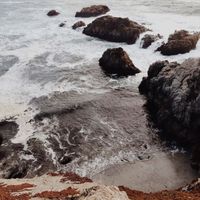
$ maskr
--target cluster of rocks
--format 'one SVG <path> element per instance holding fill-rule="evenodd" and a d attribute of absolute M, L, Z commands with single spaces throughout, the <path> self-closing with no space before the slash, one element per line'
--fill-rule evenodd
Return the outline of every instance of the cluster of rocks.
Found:
<path fill-rule="evenodd" d="M 79 21 L 75 23 L 72 27 L 74 30 L 78 28 L 86 26 L 83 31 L 84 34 L 102 39 L 113 42 L 124 42 L 128 44 L 134 44 L 139 37 L 141 33 L 147 31 L 148 29 L 141 25 L 136 22 L 132 21 L 127 18 L 114 17 L 109 15 L 95 19 L 91 24 L 86 25 L 83 21 Z M 121 48 L 115 48 L 113 49 L 109 49 L 105 51 L 102 57 L 99 61 L 100 66 L 107 75 L 113 75 L 122 76 L 135 75 L 141 71 L 136 67 L 134 65 L 126 52 Z M 111 10 L 105 5 L 94 5 L 92 6 L 83 8 L 81 11 L 76 13 L 75 17 L 94 17 L 105 14 Z M 55 10 L 51 10 L 46 14 L 51 17 L 60 14 Z M 64 22 L 59 25 L 59 27 L 63 27 L 67 24 Z M 153 39 L 156 40 L 156 38 Z"/>
<path fill-rule="evenodd" d="M 124 42 L 128 44 L 134 44 L 141 34 L 149 29 L 137 23 L 126 18 L 115 17 L 108 15 L 109 16 L 104 16 L 96 19 L 91 23 L 84 28 L 83 33 L 89 36 L 96 37 L 105 40 L 113 42 Z M 191 51 L 191 50 L 196 48 L 196 45 L 200 37 L 199 33 L 190 34 L 189 32 L 184 30 L 180 30 L 169 36 L 168 42 L 161 45 L 156 51 L 160 51 L 164 55 L 174 55 L 186 53 Z M 90 17 L 96 17 L 100 15 L 104 15 L 111 10 L 105 5 L 91 5 L 93 6 L 83 8 L 80 12 L 76 12 L 75 17 L 83 17 L 81 18 Z M 155 35 L 151 34 L 147 34 L 141 40 L 142 44 L 142 48 L 147 48 L 154 42 L 162 38 L 160 34 Z M 71 27 L 74 29 L 85 26 L 87 25 L 82 21 L 78 21 Z M 61 14 L 55 10 L 51 10 L 46 14 L 51 17 Z M 65 26 L 65 23 L 62 23 L 58 26 L 62 27 Z"/>
<path fill-rule="evenodd" d="M 74 30 L 81 27 L 85 27 L 83 30 L 83 34 L 94 37 L 104 40 L 112 42 L 121 42 L 129 44 L 134 44 L 140 36 L 141 33 L 148 31 L 148 29 L 142 25 L 127 18 L 115 17 L 108 15 L 107 16 L 103 16 L 96 19 L 86 26 L 86 25 L 83 21 L 79 21 L 75 23 L 72 27 Z M 99 61 L 99 63 L 104 72 L 108 75 L 126 76 L 133 75 L 141 71 L 135 67 L 128 55 L 122 48 L 113 49 L 109 49 L 103 53 L 102 57 Z M 197 43 L 200 37 L 200 33 L 194 33 L 192 34 L 184 30 L 180 30 L 169 36 L 167 43 L 163 43 L 156 51 L 160 51 L 164 55 L 174 55 L 186 53 L 196 48 Z M 111 10 L 105 5 L 91 5 L 93 6 L 83 8 L 80 12 L 76 12 L 75 17 L 96 17 L 100 15 L 104 15 Z M 145 34 L 141 40 L 141 47 L 145 49 L 152 45 L 156 41 L 161 40 L 159 39 L 164 38 L 159 34 L 156 35 L 152 34 Z M 56 10 L 50 10 L 47 15 L 50 16 L 55 16 L 59 14 Z M 62 23 L 58 26 L 64 27 L 66 23 Z"/>

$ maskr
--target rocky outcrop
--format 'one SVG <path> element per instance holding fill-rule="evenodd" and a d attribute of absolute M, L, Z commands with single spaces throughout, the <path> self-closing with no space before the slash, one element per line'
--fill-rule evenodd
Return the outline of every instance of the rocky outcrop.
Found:
<path fill-rule="evenodd" d="M 93 6 L 83 8 L 80 12 L 76 12 L 75 18 L 76 17 L 94 17 L 105 14 L 111 10 L 105 5 L 91 5 Z"/>
<path fill-rule="evenodd" d="M 145 49 L 149 47 L 149 45 L 150 47 L 152 43 L 162 38 L 163 37 L 159 34 L 155 35 L 151 34 L 145 34 L 143 38 L 142 39 L 142 48 L 146 48 Z"/>
<path fill-rule="evenodd" d="M 165 134 L 168 137 L 193 150 L 193 164 L 200 163 L 200 158 L 199 154 L 200 150 L 200 134 L 199 136 L 200 128 L 200 58 L 197 59 L 189 59 L 180 64 L 176 62 L 169 63 L 168 61 L 157 62 L 151 65 L 148 72 L 148 77 L 143 79 L 142 83 L 140 84 L 139 89 L 141 93 L 146 95 L 147 99 L 147 104 L 151 114 L 152 118 L 156 124 Z"/>
<path fill-rule="evenodd" d="M 105 51 L 102 57 L 99 61 L 99 64 L 105 73 L 109 75 L 126 76 L 130 75 L 134 75 L 140 72 L 140 70 L 134 66 L 134 65 L 126 52 L 121 48 L 115 48 L 113 49 L 109 49 Z"/>
<path fill-rule="evenodd" d="M 143 26 L 126 18 L 122 18 L 109 16 L 104 16 L 97 19 L 96 19 L 85 28 L 83 32 L 84 34 L 95 37 L 105 40 L 113 42 L 125 42 L 129 44 L 134 44 L 138 38 L 140 34 L 141 33 L 146 31 L 147 29 Z"/>
<path fill-rule="evenodd" d="M 165 45 L 165 43 L 158 48 L 157 51 L 159 51 L 164 55 L 174 55 L 187 53 L 191 51 L 191 50 L 196 48 L 197 43 L 200 37 L 200 34 L 198 33 L 191 34 L 187 31 L 183 30 L 179 31 L 175 31 L 175 33 L 169 36 L 168 41 Z"/>
<path fill-rule="evenodd" d="M 48 12 L 47 15 L 50 16 L 50 17 L 59 15 L 60 13 L 55 10 L 52 10 Z"/>
<path fill-rule="evenodd" d="M 40 200 L 44 199 L 48 200 L 52 199 L 85 200 L 101 199 L 108 200 L 130 200 L 125 192 L 119 190 L 119 188 L 114 186 L 106 186 L 91 182 L 91 180 L 87 178 L 81 177 L 75 174 L 71 173 L 62 174 L 50 173 L 50 174 L 35 178 L 31 179 L 11 180 L 7 180 L 1 179 L 0 182 L 0 199 L 5 200 L 27 200 L 36 199 Z"/>
<path fill-rule="evenodd" d="M 86 25 L 83 21 L 79 21 L 75 23 L 72 27 L 74 30 L 80 27 L 82 27 Z"/>

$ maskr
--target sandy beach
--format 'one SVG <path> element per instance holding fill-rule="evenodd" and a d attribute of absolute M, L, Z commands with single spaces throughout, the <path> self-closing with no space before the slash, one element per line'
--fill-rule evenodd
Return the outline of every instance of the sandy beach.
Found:
<path fill-rule="evenodd" d="M 109 185 L 113 185 L 117 186 L 122 185 L 126 186 L 130 188 L 146 192 L 157 192 L 163 190 L 170 190 L 177 189 L 188 183 L 192 181 L 198 177 L 198 173 L 191 168 L 189 160 L 187 155 L 180 153 L 175 153 L 174 155 L 167 153 L 156 153 L 150 160 L 137 161 L 134 163 L 129 163 L 121 165 L 115 165 L 100 173 L 92 177 L 93 180 L 99 183 Z"/>

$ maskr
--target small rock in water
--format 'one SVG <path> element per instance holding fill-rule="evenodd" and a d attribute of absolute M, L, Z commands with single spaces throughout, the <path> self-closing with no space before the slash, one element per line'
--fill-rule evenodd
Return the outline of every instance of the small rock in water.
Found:
<path fill-rule="evenodd" d="M 64 23 L 62 23 L 58 25 L 60 26 L 58 27 L 63 27 L 67 24 Z"/>
<path fill-rule="evenodd" d="M 160 51 L 162 55 L 174 55 L 187 53 L 191 51 L 191 50 L 196 48 L 196 45 L 200 37 L 200 33 L 197 33 L 191 34 L 187 31 L 183 30 L 179 31 L 175 31 L 175 33 L 169 36 L 168 41 L 165 45 L 165 43 L 159 47 L 156 51 Z"/>
<path fill-rule="evenodd" d="M 48 12 L 47 15 L 51 17 L 52 16 L 56 16 L 60 14 L 60 13 L 55 10 L 52 10 Z"/>
<path fill-rule="evenodd" d="M 134 66 L 134 65 L 126 52 L 121 48 L 116 48 L 112 49 L 109 49 L 105 51 L 102 57 L 99 61 L 99 64 L 106 74 L 121 76 L 135 75 L 135 74 L 140 72 L 140 70 Z"/>
<path fill-rule="evenodd" d="M 106 6 L 104 5 L 94 5 L 92 6 L 83 8 L 80 12 L 76 12 L 76 13 L 75 17 L 93 17 L 98 16 L 104 14 L 105 14 L 111 10 Z"/>
<path fill-rule="evenodd" d="M 59 163 L 65 165 L 71 162 L 72 162 L 72 158 L 68 156 L 66 156 L 62 157 L 59 161 Z"/>
<path fill-rule="evenodd" d="M 83 21 L 79 21 L 75 23 L 72 27 L 74 30 L 80 27 L 82 27 L 86 25 Z"/>
<path fill-rule="evenodd" d="M 151 46 L 152 43 L 162 38 L 163 37 L 159 34 L 155 35 L 151 34 L 146 34 L 142 39 L 142 48 L 149 48 L 147 47 Z"/>

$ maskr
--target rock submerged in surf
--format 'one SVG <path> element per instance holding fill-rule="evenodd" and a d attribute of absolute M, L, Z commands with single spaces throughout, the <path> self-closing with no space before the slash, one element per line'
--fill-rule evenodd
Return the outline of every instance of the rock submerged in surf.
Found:
<path fill-rule="evenodd" d="M 187 53 L 191 51 L 191 50 L 196 48 L 197 43 L 200 37 L 200 34 L 198 33 L 190 34 L 188 31 L 182 30 L 178 31 L 175 31 L 175 33 L 169 36 L 168 41 L 169 42 L 165 43 L 159 47 L 156 51 L 160 51 L 162 55 L 174 55 Z"/>
<path fill-rule="evenodd" d="M 83 8 L 80 12 L 76 12 L 75 18 L 76 17 L 94 17 L 105 14 L 111 10 L 105 5 L 91 5 L 93 6 Z"/>
<path fill-rule="evenodd" d="M 148 77 L 144 78 L 142 82 L 139 87 L 140 93 L 144 94 L 147 98 L 147 107 L 153 117 L 152 118 L 156 124 L 169 139 L 175 140 L 179 143 L 188 147 L 192 149 L 193 153 L 193 160 L 199 168 L 200 166 L 200 144 L 199 146 L 200 137 L 199 132 L 200 134 L 200 58 L 193 59 L 186 59 L 182 64 L 176 62 L 160 61 L 155 63 L 150 66 L 148 73 Z"/>
<path fill-rule="evenodd" d="M 78 28 L 82 27 L 86 25 L 83 21 L 79 21 L 75 23 L 72 27 L 73 30 L 74 28 L 74 30 Z"/>
<path fill-rule="evenodd" d="M 152 43 L 162 38 L 163 37 L 159 34 L 155 35 L 151 34 L 145 34 L 143 38 L 142 39 L 142 48 L 146 49 L 147 48 L 150 46 L 151 46 Z"/>
<path fill-rule="evenodd" d="M 134 75 L 140 72 L 141 71 L 137 68 L 135 66 L 126 52 L 121 48 L 115 48 L 113 49 L 109 49 L 105 51 L 103 55 L 99 61 L 99 64 L 104 72 L 108 75 L 126 76 L 133 75 Z"/>
<path fill-rule="evenodd" d="M 145 27 L 135 22 L 130 20 L 127 18 L 123 18 L 110 16 L 108 15 L 109 16 L 104 16 L 96 19 L 86 27 L 83 31 L 84 34 L 95 37 L 105 40 L 113 42 L 124 42 L 128 44 L 134 44 L 139 37 L 139 35 L 147 30 Z"/>
<path fill-rule="evenodd" d="M 48 12 L 47 15 L 48 16 L 50 17 L 59 15 L 60 13 L 55 10 L 52 10 Z"/>
<path fill-rule="evenodd" d="M 63 27 L 67 24 L 64 23 L 61 23 L 60 22 L 59 27 Z"/>

